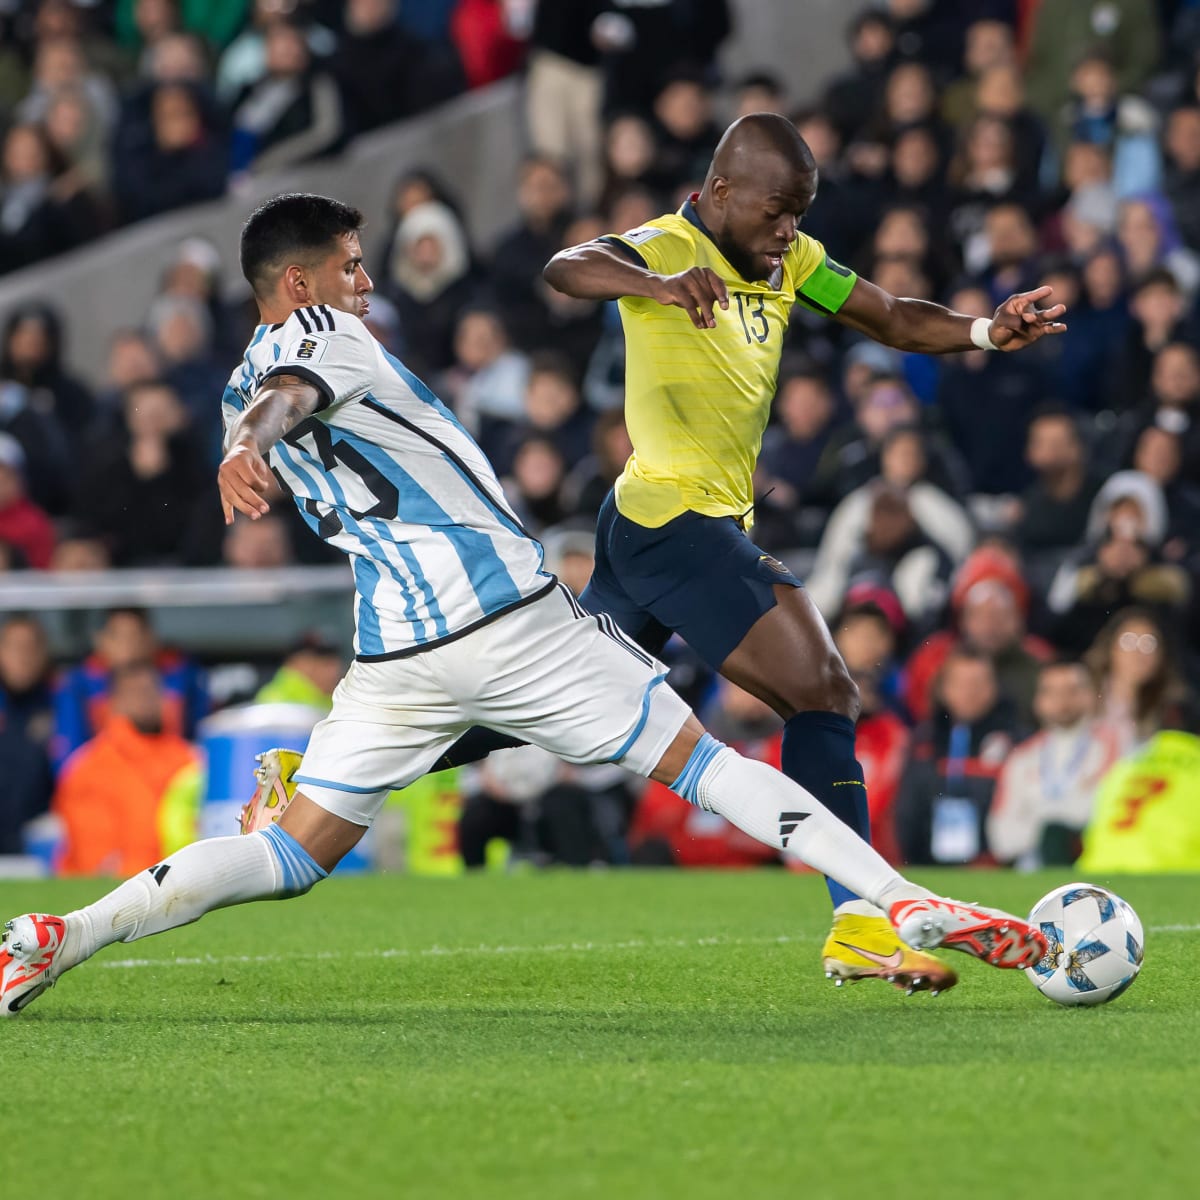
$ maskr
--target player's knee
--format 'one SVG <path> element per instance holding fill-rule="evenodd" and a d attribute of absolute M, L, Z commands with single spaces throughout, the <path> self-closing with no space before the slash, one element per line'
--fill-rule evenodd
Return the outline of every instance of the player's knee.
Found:
<path fill-rule="evenodd" d="M 811 673 L 793 696 L 791 707 L 797 712 L 806 711 L 833 712 L 853 720 L 857 720 L 861 710 L 861 701 L 858 687 L 839 655 L 829 655 L 818 670 Z"/>

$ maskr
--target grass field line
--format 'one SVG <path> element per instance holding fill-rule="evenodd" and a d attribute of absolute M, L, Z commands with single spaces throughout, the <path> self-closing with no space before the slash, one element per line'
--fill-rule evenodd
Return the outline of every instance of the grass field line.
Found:
<path fill-rule="evenodd" d="M 475 945 L 453 946 L 434 945 L 421 948 L 390 948 L 350 951 L 295 952 L 280 954 L 219 956 L 182 956 L 171 958 L 129 958 L 106 961 L 100 965 L 112 969 L 129 969 L 160 966 L 187 966 L 270 963 L 293 961 L 333 960 L 346 958 L 373 959 L 613 952 L 635 949 L 690 949 L 698 947 L 729 947 L 779 945 L 817 941 L 815 936 L 778 935 L 773 937 L 741 938 L 706 937 L 690 939 L 631 939 L 616 941 L 578 941 L 525 945 L 480 943 Z"/>
<path fill-rule="evenodd" d="M 702 947 L 738 947 L 782 945 L 816 942 L 822 938 L 800 935 L 779 935 L 770 937 L 705 937 L 690 939 L 632 939 L 616 941 L 577 941 L 527 945 L 489 944 L 458 946 L 435 945 L 422 948 L 389 948 L 340 952 L 335 951 L 293 952 L 281 954 L 205 956 L 180 956 L 172 958 L 128 958 L 104 961 L 100 965 L 109 969 L 131 969 L 165 966 L 207 966 L 333 960 L 349 958 L 364 959 L 560 954 L 599 952 L 619 952 L 628 950 L 687 949 Z M 1148 933 L 1200 933 L 1200 924 L 1170 924 L 1150 927 Z"/>

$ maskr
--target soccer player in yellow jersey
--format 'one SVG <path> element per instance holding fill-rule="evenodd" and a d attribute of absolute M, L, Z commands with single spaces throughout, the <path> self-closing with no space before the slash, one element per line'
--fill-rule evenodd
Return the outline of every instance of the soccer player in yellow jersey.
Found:
<path fill-rule="evenodd" d="M 1037 310 L 1049 287 L 1010 297 L 990 319 L 966 316 L 929 302 L 893 297 L 829 258 L 821 244 L 798 230 L 818 186 L 812 153 L 789 121 L 761 112 L 736 121 L 721 139 L 701 190 L 675 212 L 634 230 L 563 250 L 544 268 L 547 283 L 568 295 L 591 300 L 618 299 L 627 347 L 626 418 L 634 451 L 599 516 L 595 574 L 581 601 L 590 611 L 606 613 L 653 653 L 676 631 L 715 669 L 769 704 L 785 719 L 782 770 L 816 795 L 864 838 L 870 838 L 865 788 L 853 745 L 858 694 L 823 621 L 797 578 L 752 542 L 753 472 L 774 394 L 785 328 L 795 302 L 897 348 L 930 354 L 985 348 L 1012 351 L 1064 330 L 1062 305 Z M 884 978 L 907 990 L 943 990 L 956 981 L 949 966 L 903 945 L 882 913 L 830 880 L 835 925 L 823 950 L 824 969 L 835 981 Z"/>

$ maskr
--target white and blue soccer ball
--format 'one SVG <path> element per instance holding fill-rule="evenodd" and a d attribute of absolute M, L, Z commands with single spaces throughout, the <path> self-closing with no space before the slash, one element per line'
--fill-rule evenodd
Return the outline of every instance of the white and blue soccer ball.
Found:
<path fill-rule="evenodd" d="M 1048 952 L 1038 963 L 1024 972 L 1044 996 L 1065 1006 L 1091 1006 L 1111 1001 L 1128 989 L 1140 971 L 1144 955 L 1144 934 L 1141 921 L 1128 903 L 1109 890 L 1091 883 L 1071 883 L 1051 891 L 1034 906 L 1028 920 L 1039 928 L 1047 939 Z"/>

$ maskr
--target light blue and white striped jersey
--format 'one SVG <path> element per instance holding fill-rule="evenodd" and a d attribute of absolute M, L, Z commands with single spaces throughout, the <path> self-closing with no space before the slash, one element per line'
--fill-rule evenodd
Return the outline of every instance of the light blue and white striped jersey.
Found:
<path fill-rule="evenodd" d="M 321 390 L 324 406 L 270 449 L 269 464 L 316 534 L 351 557 L 356 588 L 356 655 L 366 661 L 401 657 L 461 635 L 550 590 L 556 581 L 544 568 L 542 546 L 521 528 L 484 453 L 429 388 L 382 348 L 357 316 L 322 305 L 298 310 L 282 325 L 260 325 L 224 392 L 222 412 L 226 433 L 264 380 L 279 374 L 300 376 Z"/>

